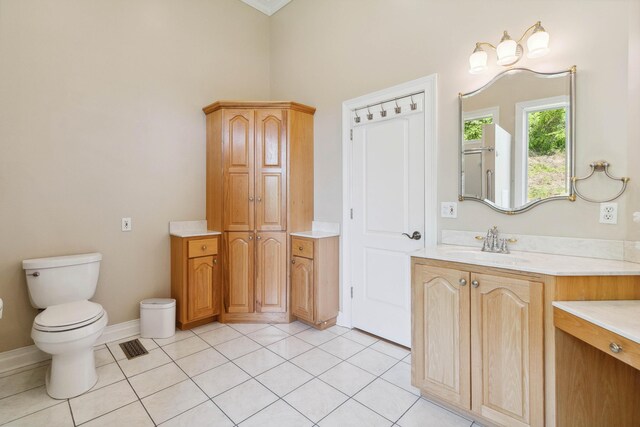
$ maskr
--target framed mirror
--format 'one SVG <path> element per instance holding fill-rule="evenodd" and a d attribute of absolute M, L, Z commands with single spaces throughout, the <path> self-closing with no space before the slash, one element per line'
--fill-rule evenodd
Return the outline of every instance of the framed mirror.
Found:
<path fill-rule="evenodd" d="M 460 152 L 459 157 L 459 201 L 473 200 L 481 202 L 502 213 L 511 214 L 522 213 L 541 203 L 556 200 L 575 200 L 571 178 L 575 173 L 575 66 L 568 70 L 555 73 L 541 73 L 522 68 L 510 69 L 498 75 L 484 86 L 472 92 L 459 95 Z"/>

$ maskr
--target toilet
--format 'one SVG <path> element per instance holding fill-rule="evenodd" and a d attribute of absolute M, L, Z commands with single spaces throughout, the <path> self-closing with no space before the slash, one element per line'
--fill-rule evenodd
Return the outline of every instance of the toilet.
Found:
<path fill-rule="evenodd" d="M 95 385 L 98 379 L 95 364 L 93 347 L 107 325 L 108 315 L 101 305 L 88 300 L 95 294 L 102 256 L 99 252 L 75 255 L 23 260 L 23 267 L 26 274 L 29 296 L 32 306 L 43 310 L 34 319 L 31 336 L 37 348 L 52 356 L 52 361 L 46 376 L 46 389 L 48 394 L 55 399 L 65 399 L 77 396 L 87 391 Z"/>

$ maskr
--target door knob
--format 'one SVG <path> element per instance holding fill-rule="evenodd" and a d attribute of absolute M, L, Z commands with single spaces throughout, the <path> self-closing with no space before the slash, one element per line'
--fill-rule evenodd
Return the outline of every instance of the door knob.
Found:
<path fill-rule="evenodd" d="M 420 232 L 418 231 L 414 231 L 412 235 L 410 235 L 406 233 L 402 233 L 402 235 L 406 236 L 410 239 L 416 240 L 420 240 L 422 236 Z"/>
<path fill-rule="evenodd" d="M 472 286 L 475 288 L 477 288 L 479 286 L 479 282 L 477 280 L 473 280 L 472 282 Z"/>

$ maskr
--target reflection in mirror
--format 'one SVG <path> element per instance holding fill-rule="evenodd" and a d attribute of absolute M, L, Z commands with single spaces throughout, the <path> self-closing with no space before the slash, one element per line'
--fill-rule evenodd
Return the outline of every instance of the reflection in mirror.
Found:
<path fill-rule="evenodd" d="M 512 213 L 522 212 L 543 201 L 559 199 L 572 199 L 571 182 L 574 155 L 572 134 L 574 69 L 560 73 L 544 74 L 524 69 L 513 69 L 501 74 L 481 89 L 460 96 L 461 118 L 460 200 L 481 200 L 497 210 Z"/>

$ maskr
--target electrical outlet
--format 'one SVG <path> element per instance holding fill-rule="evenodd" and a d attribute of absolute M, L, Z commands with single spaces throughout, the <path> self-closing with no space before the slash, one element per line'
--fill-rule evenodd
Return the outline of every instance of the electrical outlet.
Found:
<path fill-rule="evenodd" d="M 457 218 L 457 203 L 455 202 L 442 202 L 441 205 L 441 217 L 444 218 Z"/>
<path fill-rule="evenodd" d="M 132 231 L 132 222 L 130 217 L 128 218 L 122 218 L 121 223 L 121 230 L 124 232 Z"/>
<path fill-rule="evenodd" d="M 600 203 L 600 217 L 599 222 L 605 224 L 617 224 L 618 210 L 618 203 Z"/>

